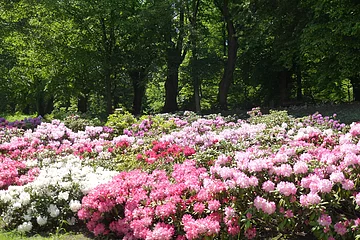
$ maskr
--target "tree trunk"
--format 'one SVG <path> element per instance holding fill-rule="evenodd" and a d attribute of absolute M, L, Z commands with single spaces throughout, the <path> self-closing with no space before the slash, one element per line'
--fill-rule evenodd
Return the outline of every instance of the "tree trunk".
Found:
<path fill-rule="evenodd" d="M 129 71 L 129 75 L 132 81 L 134 93 L 133 104 L 132 113 L 135 115 L 139 115 L 141 112 L 142 104 L 142 100 L 145 94 L 145 89 L 146 91 L 144 80 L 146 76 L 145 70 L 141 69 L 142 70 L 138 69 L 137 70 Z"/>
<path fill-rule="evenodd" d="M 291 72 L 287 69 L 283 69 L 283 70 L 279 72 L 278 77 L 279 82 L 278 86 L 275 86 L 275 93 L 278 94 L 279 99 L 278 100 L 278 105 L 283 106 L 288 105 L 288 100 L 290 99 L 290 95 L 291 89 L 288 87 L 291 81 Z"/>
<path fill-rule="evenodd" d="M 107 115 L 111 114 L 113 112 L 112 95 L 111 74 L 110 71 L 111 70 L 106 67 L 105 72 L 105 95 L 106 107 L 106 111 Z"/>
<path fill-rule="evenodd" d="M 106 103 L 106 111 L 107 115 L 111 114 L 113 112 L 112 93 L 112 77 L 111 77 L 113 70 L 113 53 L 115 44 L 115 40 L 114 29 L 112 18 L 113 14 L 111 14 L 110 24 L 109 31 L 109 36 L 108 38 L 107 30 L 104 18 L 100 18 L 100 22 L 102 27 L 102 41 L 104 53 L 104 81 L 105 91 L 104 95 Z"/>
<path fill-rule="evenodd" d="M 38 92 L 37 97 L 37 104 L 36 104 L 38 115 L 44 117 L 45 113 L 44 100 L 44 93 L 42 92 Z"/>
<path fill-rule="evenodd" d="M 198 113 L 202 112 L 201 111 L 200 96 L 200 82 L 198 68 L 198 63 L 197 42 L 197 15 L 200 3 L 200 0 L 196 0 L 198 1 L 193 1 L 193 14 L 190 20 L 192 27 L 192 32 L 191 36 L 192 48 L 192 77 L 193 83 L 194 97 L 195 111 Z"/>
<path fill-rule="evenodd" d="M 166 52 L 167 70 L 167 75 L 165 83 L 165 102 L 162 112 L 173 112 L 178 110 L 177 97 L 178 96 L 179 68 L 186 55 L 186 47 L 183 51 L 184 27 L 184 16 L 183 1 L 180 0 L 179 3 L 180 3 L 179 26 L 177 29 L 179 31 L 177 39 L 175 43 L 172 38 L 170 29 L 172 28 L 172 24 L 170 20 L 168 23 L 169 30 L 165 38 L 166 43 L 169 44 Z"/>
<path fill-rule="evenodd" d="M 45 110 L 45 114 L 50 114 L 54 109 L 54 96 L 52 96 L 48 98 L 46 102 Z"/>
<path fill-rule="evenodd" d="M 353 100 L 356 101 L 360 101 L 360 77 L 356 76 L 351 78 L 350 79 L 353 89 Z"/>
<path fill-rule="evenodd" d="M 238 45 L 237 40 L 234 24 L 231 19 L 228 7 L 227 1 L 220 9 L 223 15 L 224 19 L 226 23 L 227 33 L 227 41 L 228 45 L 227 50 L 227 59 L 225 65 L 223 76 L 221 80 L 219 85 L 218 96 L 219 105 L 221 110 L 228 110 L 227 98 L 230 86 L 233 80 L 233 76 L 236 62 Z"/>
<path fill-rule="evenodd" d="M 80 94 L 78 97 L 77 107 L 79 112 L 83 113 L 87 112 L 88 108 L 88 96 L 85 94 Z"/>
<path fill-rule="evenodd" d="M 182 61 L 181 51 L 179 50 L 175 47 L 167 49 L 167 76 L 165 84 L 165 103 L 163 108 L 163 112 L 173 112 L 178 110 L 177 98 L 178 94 L 178 73 L 180 65 Z"/>
<path fill-rule="evenodd" d="M 296 83 L 297 81 L 296 87 L 297 97 L 297 101 L 301 102 L 303 100 L 302 87 L 302 77 L 300 69 L 296 69 Z"/>

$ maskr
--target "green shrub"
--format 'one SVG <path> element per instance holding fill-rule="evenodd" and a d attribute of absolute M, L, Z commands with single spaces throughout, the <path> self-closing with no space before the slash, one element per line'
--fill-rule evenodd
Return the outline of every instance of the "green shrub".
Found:
<path fill-rule="evenodd" d="M 137 121 L 135 117 L 129 112 L 120 108 L 116 109 L 115 108 L 115 112 L 113 114 L 109 115 L 106 123 L 105 126 L 110 127 L 113 129 L 115 134 L 123 134 L 123 130 L 130 127 Z"/>
<path fill-rule="evenodd" d="M 288 124 L 293 121 L 295 120 L 292 116 L 288 115 L 287 111 L 283 111 L 271 110 L 270 109 L 269 114 L 265 114 L 263 115 L 260 110 L 260 108 L 253 108 L 252 110 L 247 113 L 251 117 L 247 120 L 252 124 L 258 124 L 262 123 L 266 124 L 267 127 L 272 128 L 270 127 L 280 126 L 284 124 L 284 123 Z"/>

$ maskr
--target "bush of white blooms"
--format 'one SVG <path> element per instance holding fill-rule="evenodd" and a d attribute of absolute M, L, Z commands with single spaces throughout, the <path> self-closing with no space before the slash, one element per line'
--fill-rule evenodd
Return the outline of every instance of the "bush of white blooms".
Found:
<path fill-rule="evenodd" d="M 58 156 L 56 159 L 51 159 L 48 164 L 41 169 L 38 177 L 32 182 L 22 186 L 11 186 L 6 190 L 0 190 L 0 210 L 1 218 L 4 222 L 5 229 L 12 229 L 16 228 L 21 232 L 38 231 L 46 231 L 54 229 L 60 226 L 64 227 L 64 224 L 73 225 L 77 222 L 76 212 L 81 208 L 81 198 L 97 185 L 107 182 L 118 173 L 115 171 L 110 171 L 100 167 L 95 169 L 91 167 L 84 161 L 73 155 L 63 157 Z"/>

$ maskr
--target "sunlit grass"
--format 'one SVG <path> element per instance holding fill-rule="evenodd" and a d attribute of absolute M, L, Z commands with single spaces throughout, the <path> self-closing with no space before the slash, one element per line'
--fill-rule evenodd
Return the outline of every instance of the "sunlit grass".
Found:
<path fill-rule="evenodd" d="M 6 119 L 7 121 L 12 122 L 18 120 L 18 121 L 22 120 L 26 118 L 33 118 L 37 117 L 37 114 L 33 114 L 29 115 L 21 113 L 10 114 L 8 113 L 0 113 L 0 117 L 2 117 Z"/>
<path fill-rule="evenodd" d="M 33 236 L 26 236 L 14 231 L 15 232 L 0 232 L 0 240 L 19 240 L 23 239 L 36 240 L 87 240 L 92 238 L 88 237 L 87 237 L 80 233 L 67 233 L 55 234 L 51 234 L 48 236 L 42 236 L 38 234 L 37 234 Z"/>

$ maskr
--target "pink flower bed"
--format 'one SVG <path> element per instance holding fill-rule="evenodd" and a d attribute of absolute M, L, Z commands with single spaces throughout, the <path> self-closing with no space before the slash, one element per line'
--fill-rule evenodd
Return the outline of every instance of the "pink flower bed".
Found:
<path fill-rule="evenodd" d="M 120 155 L 132 154 L 141 168 L 119 173 L 110 181 L 92 189 L 81 199 L 81 207 L 77 204 L 77 216 L 95 236 L 108 236 L 126 239 L 224 239 L 232 238 L 245 239 L 261 239 L 279 235 L 294 236 L 303 232 L 312 234 L 319 239 L 354 239 L 360 236 L 360 189 L 360 124 L 355 123 L 347 127 L 314 114 L 310 119 L 302 122 L 294 119 L 278 124 L 264 122 L 252 123 L 242 120 L 231 122 L 219 117 L 208 119 L 200 118 L 190 122 L 176 118 L 172 119 L 177 128 L 155 136 L 150 134 L 152 123 L 147 120 L 126 130 L 124 135 L 111 138 L 106 129 L 101 127 L 87 127 L 85 131 L 73 132 L 58 121 L 43 123 L 32 131 L 28 130 L 21 136 L 17 135 L 0 144 L 0 189 L 6 189 L 12 185 L 23 185 L 36 179 L 39 169 L 56 155 L 64 156 L 75 155 L 84 160 L 91 160 L 96 169 L 97 161 L 110 161 Z M 27 222 L 21 225 L 23 229 L 31 223 Z"/>
<path fill-rule="evenodd" d="M 163 231 L 164 239 L 193 239 L 220 236 L 242 236 L 249 239 L 267 237 L 280 232 L 284 234 L 295 234 L 304 231 L 312 232 L 320 239 L 324 239 L 347 234 L 356 234 L 360 220 L 359 206 L 360 196 L 356 187 L 359 183 L 358 179 L 360 161 L 358 140 L 360 124 L 354 124 L 346 134 L 309 126 L 292 128 L 293 134 L 287 135 L 280 131 L 276 132 L 280 137 L 273 143 L 282 142 L 281 148 L 261 145 L 256 140 L 262 133 L 266 126 L 262 125 L 251 125 L 241 122 L 233 124 L 233 128 L 221 128 L 216 131 L 212 128 L 207 128 L 204 120 L 205 126 L 200 127 L 197 122 L 160 138 L 164 147 L 173 144 L 193 147 L 199 151 L 210 149 L 217 149 L 219 153 L 206 165 L 199 159 L 190 160 L 175 165 L 170 173 L 159 171 L 148 173 L 136 171 L 120 174 L 109 183 L 98 187 L 83 199 L 83 207 L 79 212 L 79 218 L 85 220 L 90 231 L 97 235 L 114 235 L 125 238 L 156 239 L 157 234 Z M 222 154 L 219 147 L 225 144 L 240 145 L 242 141 L 248 141 L 249 146 L 243 150 Z M 153 149 L 145 153 L 148 157 L 155 153 Z M 350 212 L 355 211 L 355 215 Z"/>

